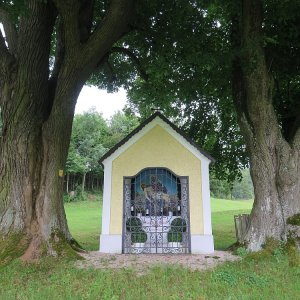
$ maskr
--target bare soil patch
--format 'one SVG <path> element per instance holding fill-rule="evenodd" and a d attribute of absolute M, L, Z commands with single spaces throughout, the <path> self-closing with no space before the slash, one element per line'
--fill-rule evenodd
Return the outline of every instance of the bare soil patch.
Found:
<path fill-rule="evenodd" d="M 208 254 L 108 254 L 92 251 L 93 252 L 81 253 L 85 260 L 76 262 L 77 267 L 82 268 L 112 269 L 118 269 L 127 268 L 134 269 L 139 274 L 145 274 L 150 267 L 159 266 L 175 265 L 191 269 L 192 270 L 206 270 L 214 267 L 227 261 L 235 261 L 240 259 L 239 257 L 233 255 L 227 251 L 216 251 L 212 254 L 206 255 Z"/>

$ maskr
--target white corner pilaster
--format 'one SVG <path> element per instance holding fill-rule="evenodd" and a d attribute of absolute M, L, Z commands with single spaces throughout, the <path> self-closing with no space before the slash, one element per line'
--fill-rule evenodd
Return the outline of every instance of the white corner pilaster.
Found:
<path fill-rule="evenodd" d="M 194 254 L 210 254 L 214 252 L 214 243 L 213 236 L 211 235 L 193 235 L 192 233 L 191 238 L 191 253 Z"/>
<path fill-rule="evenodd" d="M 112 162 L 113 161 L 109 160 L 105 162 L 104 163 L 104 177 L 103 196 L 103 200 L 102 221 L 102 227 L 101 234 L 104 235 L 108 235 L 110 230 L 110 217 L 111 195 L 112 175 Z"/>
<path fill-rule="evenodd" d="M 110 227 L 111 205 L 111 199 L 112 177 L 112 160 L 108 159 L 107 161 L 103 162 L 104 168 L 104 175 L 103 198 L 102 221 L 102 228 L 100 238 L 100 246 L 99 251 L 104 253 L 108 253 L 121 254 L 122 252 L 122 235 L 114 235 L 110 234 Z"/>
<path fill-rule="evenodd" d="M 203 213 L 203 223 L 204 235 L 211 235 L 212 233 L 211 218 L 211 207 L 210 198 L 209 177 L 209 160 L 201 160 L 201 166 L 202 186 L 202 193 Z"/>
<path fill-rule="evenodd" d="M 122 252 L 122 235 L 115 235 L 105 234 L 101 234 L 100 237 L 100 248 L 99 252 L 117 254 L 121 254 Z"/>

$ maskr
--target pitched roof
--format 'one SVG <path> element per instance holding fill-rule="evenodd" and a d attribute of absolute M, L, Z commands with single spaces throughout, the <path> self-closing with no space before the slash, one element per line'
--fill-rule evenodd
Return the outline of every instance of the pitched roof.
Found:
<path fill-rule="evenodd" d="M 113 147 L 100 158 L 99 163 L 101 163 L 107 158 L 113 154 L 116 150 L 122 146 L 130 139 L 140 131 L 148 124 L 152 121 L 157 117 L 161 119 L 180 135 L 194 147 L 203 155 L 213 162 L 217 161 L 213 158 L 213 157 L 203 150 L 190 138 L 180 129 L 174 124 L 170 121 L 162 114 L 158 111 L 157 111 L 144 121 L 136 128 L 124 138 Z"/>

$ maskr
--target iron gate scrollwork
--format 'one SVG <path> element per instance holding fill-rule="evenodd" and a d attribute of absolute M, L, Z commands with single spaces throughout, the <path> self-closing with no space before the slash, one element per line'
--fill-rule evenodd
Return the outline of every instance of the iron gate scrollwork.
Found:
<path fill-rule="evenodd" d="M 164 168 L 149 168 L 142 171 L 135 176 L 131 177 L 124 177 L 124 204 L 123 227 L 123 253 L 190 253 L 190 234 L 189 211 L 188 182 L 188 177 L 181 176 L 177 176 L 169 170 Z"/>

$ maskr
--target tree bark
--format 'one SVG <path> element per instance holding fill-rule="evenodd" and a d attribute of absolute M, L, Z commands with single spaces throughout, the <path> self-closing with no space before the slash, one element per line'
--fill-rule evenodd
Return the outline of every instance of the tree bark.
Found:
<path fill-rule="evenodd" d="M 67 177 L 66 188 L 66 193 L 69 194 L 69 187 L 70 175 L 71 174 L 67 173 Z"/>
<path fill-rule="evenodd" d="M 74 245 L 68 226 L 63 205 L 63 172 L 66 162 L 76 101 L 84 83 L 116 41 L 127 32 L 132 8 L 132 1 L 112 1 L 108 15 L 88 39 L 83 44 L 78 27 L 78 7 L 71 8 L 73 1 L 54 2 L 58 4 L 56 8 L 51 1 L 46 2 L 31 0 L 26 1 L 28 12 L 20 17 L 18 28 L 18 51 L 11 55 L 0 37 L 0 52 L 4 55 L 0 56 L 0 102 L 3 124 L 2 137 L 0 141 L 0 241 L 0 261 L 22 255 L 27 259 L 36 258 L 43 254 L 57 255 L 70 253 L 69 245 Z M 63 20 L 62 37 L 59 41 L 55 67 L 49 80 L 49 60 L 51 39 L 58 10 Z M 21 251 L 11 251 L 12 245 Z"/>
<path fill-rule="evenodd" d="M 300 211 L 300 144 L 296 137 L 293 142 L 289 143 L 284 139 L 273 105 L 273 80 L 266 63 L 263 45 L 263 34 L 262 29 L 263 11 L 261 1 L 243 0 L 242 15 L 233 21 L 233 45 L 238 54 L 233 61 L 233 95 L 238 115 L 238 121 L 246 143 L 250 158 L 250 167 L 251 175 L 254 186 L 255 199 L 250 218 L 250 225 L 245 240 L 249 249 L 254 251 L 259 250 L 269 237 L 280 240 L 286 240 L 288 235 L 287 219 Z"/>
<path fill-rule="evenodd" d="M 92 171 L 91 176 L 91 190 L 94 191 L 94 174 Z"/>
<path fill-rule="evenodd" d="M 1 147 L 1 197 L 0 226 L 2 234 L 6 235 L 16 232 L 26 235 L 30 242 L 28 250 L 25 254 L 26 258 L 35 258 L 41 254 L 40 250 L 46 248 L 51 255 L 57 251 L 53 248 L 53 240 L 58 241 L 62 238 L 71 243 L 72 238 L 68 228 L 63 205 L 63 176 L 60 176 L 60 170 L 64 170 L 69 143 L 76 100 L 84 81 L 78 81 L 72 76 L 67 76 L 68 80 L 61 79 L 57 87 L 51 114 L 45 122 L 40 114 L 32 115 L 28 109 L 32 109 L 33 103 L 38 102 L 38 98 L 44 98 L 47 82 L 43 88 L 29 86 L 32 92 L 37 94 L 37 98 L 27 94 L 22 98 L 23 102 L 13 120 L 8 118 L 9 114 L 4 109 L 4 132 Z M 16 101 L 21 98 L 16 87 Z"/>
<path fill-rule="evenodd" d="M 86 178 L 86 174 L 88 173 L 84 172 L 83 174 L 82 183 L 82 196 L 84 194 L 85 186 Z"/>

